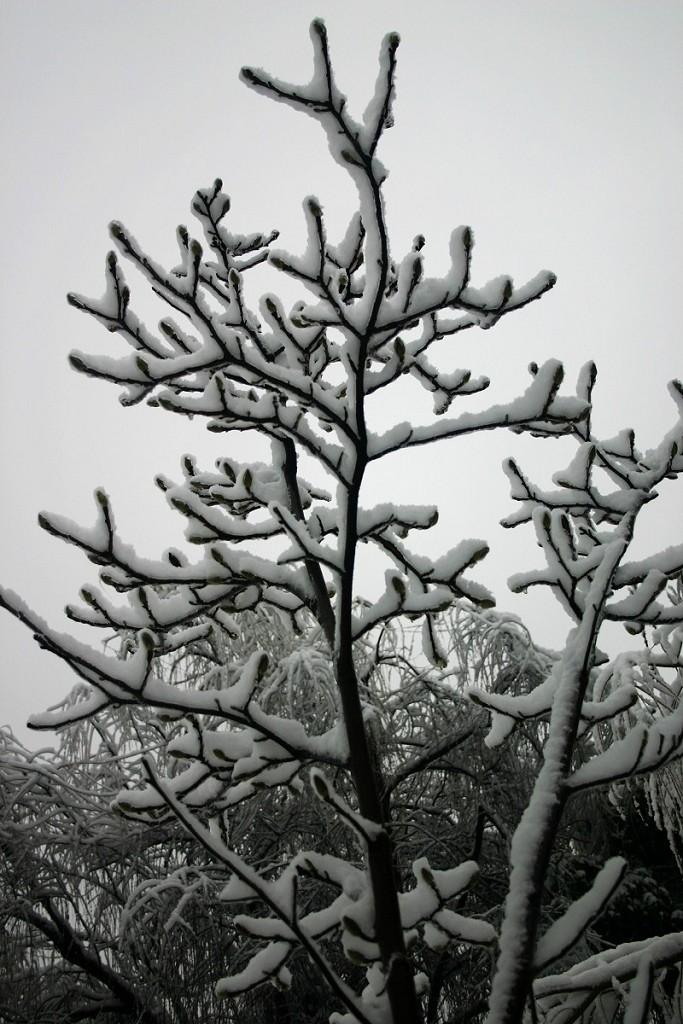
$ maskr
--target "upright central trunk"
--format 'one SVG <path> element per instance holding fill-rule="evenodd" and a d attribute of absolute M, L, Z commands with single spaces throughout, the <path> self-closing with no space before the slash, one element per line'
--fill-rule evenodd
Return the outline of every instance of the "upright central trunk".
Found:
<path fill-rule="evenodd" d="M 358 540 L 358 509 L 360 489 L 366 463 L 363 458 L 357 458 L 353 480 L 347 491 L 343 545 L 344 562 L 337 607 L 337 628 L 335 642 L 336 673 L 350 754 L 350 767 L 357 795 L 359 811 L 366 818 L 384 827 L 367 840 L 367 860 L 375 911 L 375 933 L 386 978 L 387 994 L 392 1012 L 393 1024 L 420 1024 L 421 1014 L 415 987 L 413 971 L 407 956 L 398 897 L 398 882 L 394 859 L 394 853 L 382 797 L 384 787 L 379 760 L 372 751 L 363 715 L 363 710 L 353 658 L 353 626 L 352 619 L 355 558 Z"/>
<path fill-rule="evenodd" d="M 394 861 L 393 846 L 388 829 L 384 827 L 367 841 L 367 859 L 374 904 L 376 939 L 386 977 L 387 993 L 392 1010 L 393 1024 L 420 1024 L 421 1015 L 415 988 L 413 972 L 407 957 L 405 942 L 400 916 L 397 878 Z M 337 675 L 350 753 L 351 770 L 357 794 L 359 810 L 364 817 L 383 826 L 388 825 L 382 810 L 382 780 L 378 763 L 371 750 L 365 725 L 350 643 L 343 643 L 340 647 L 337 663 Z"/>

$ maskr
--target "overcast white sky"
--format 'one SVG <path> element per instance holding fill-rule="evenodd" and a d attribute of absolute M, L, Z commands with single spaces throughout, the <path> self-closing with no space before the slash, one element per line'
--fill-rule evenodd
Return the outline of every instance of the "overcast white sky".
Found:
<path fill-rule="evenodd" d="M 92 491 L 101 484 L 110 492 L 123 534 L 151 557 L 181 539 L 182 522 L 168 512 L 152 478 L 159 471 L 175 477 L 181 454 L 194 451 L 207 466 L 220 453 L 238 450 L 244 439 L 218 439 L 157 410 L 120 408 L 115 389 L 68 371 L 69 350 L 114 351 L 118 341 L 64 302 L 67 290 L 101 295 L 108 220 L 120 218 L 159 261 L 176 262 L 175 225 L 187 221 L 191 193 L 220 175 L 233 199 L 233 226 L 242 231 L 280 228 L 282 245 L 296 252 L 303 242 L 302 197 L 315 192 L 329 213 L 330 235 L 343 230 L 355 207 L 354 191 L 328 156 L 324 137 L 313 121 L 251 93 L 236 78 L 242 64 L 257 65 L 297 82 L 309 79 L 311 54 L 308 26 L 315 15 L 326 19 L 339 85 L 360 115 L 374 83 L 380 39 L 390 30 L 401 33 L 395 127 L 387 134 L 380 156 L 391 171 L 385 193 L 394 251 L 401 256 L 418 232 L 427 235 L 428 274 L 445 269 L 448 236 L 457 224 L 471 223 L 476 237 L 473 284 L 507 272 L 519 283 L 547 266 L 560 278 L 553 293 L 490 331 L 453 340 L 453 364 L 493 376 L 492 396 L 509 397 L 526 384 L 529 361 L 562 357 L 571 382 L 587 358 L 598 361 L 597 426 L 607 436 L 628 425 L 639 429 L 643 448 L 655 444 L 674 418 L 665 382 L 682 374 L 680 311 L 683 223 L 683 5 L 662 0 L 430 0 L 423 2 L 171 0 L 0 0 L 0 85 L 2 97 L 2 373 L 0 377 L 0 454 L 4 494 L 0 510 L 0 578 L 49 620 L 65 622 L 61 610 L 93 572 L 77 551 L 40 532 L 35 517 L 44 508 L 87 523 L 93 519 Z M 527 617 L 540 643 L 558 645 L 568 627 L 543 595 L 512 601 L 504 579 L 536 558 L 529 536 L 504 533 L 495 523 L 512 509 L 500 464 L 507 453 L 545 475 L 569 461 L 569 448 L 504 434 L 446 446 L 428 460 L 424 451 L 394 461 L 375 476 L 365 500 L 435 500 L 443 509 L 437 542 L 450 546 L 463 536 L 485 536 L 493 551 L 478 577 L 496 590 L 500 606 Z M 10 721 L 24 739 L 26 715 L 60 699 L 73 682 L 64 667 L 37 649 L 28 633 L 6 615 L 0 616 L 0 723 Z M 682 498 L 674 492 L 640 544 L 680 541 Z M 144 310 L 144 286 L 132 280 L 134 308 Z"/>

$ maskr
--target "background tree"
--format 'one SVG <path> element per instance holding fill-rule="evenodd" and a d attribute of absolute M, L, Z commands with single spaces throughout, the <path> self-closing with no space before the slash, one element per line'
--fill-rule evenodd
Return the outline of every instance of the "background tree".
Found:
<path fill-rule="evenodd" d="M 156 336 L 135 316 L 116 253 L 107 257 L 107 291 L 99 302 L 72 295 L 69 300 L 125 339 L 133 350 L 123 358 L 71 355 L 75 370 L 122 385 L 124 405 L 142 401 L 183 415 L 204 416 L 211 431 L 255 430 L 271 442 L 271 463 L 241 463 L 227 456 L 209 473 L 185 456 L 183 484 L 157 478 L 168 500 L 187 520 L 186 538 L 203 549 L 197 562 L 173 548 L 160 563 L 142 557 L 119 537 L 106 493 L 96 491 L 97 523 L 87 530 L 53 514 L 40 517 L 44 528 L 80 547 L 101 569 L 102 591 L 87 587 L 71 617 L 120 636 L 120 650 L 103 654 L 52 630 L 9 592 L 0 600 L 93 688 L 80 704 L 33 719 L 38 728 L 73 722 L 119 705 L 146 705 L 170 721 L 163 743 L 187 768 L 162 776 L 162 760 L 146 751 L 143 782 L 118 797 L 121 812 L 154 820 L 170 811 L 231 878 L 220 894 L 225 905 L 259 899 L 262 909 L 234 919 L 254 953 L 246 966 L 218 982 L 221 995 L 240 995 L 268 981 L 284 987 L 292 981 L 288 962 L 302 950 L 325 978 L 339 1007 L 332 1020 L 416 1022 L 438 986 L 420 968 L 422 948 L 494 946 L 499 938 L 492 921 L 463 915 L 465 891 L 479 875 L 472 860 L 438 868 L 422 855 L 411 863 L 409 888 L 399 859 L 407 821 L 396 798 L 402 783 L 435 752 L 422 740 L 417 755 L 383 764 L 383 717 L 366 697 L 378 665 L 358 655 L 365 638 L 402 617 L 420 621 L 424 656 L 436 678 L 448 667 L 433 617 L 463 595 L 485 609 L 493 598 L 464 575 L 488 550 L 483 541 L 465 540 L 435 560 L 409 550 L 405 538 L 436 523 L 435 507 L 361 504 L 361 488 L 373 464 L 397 451 L 502 426 L 547 437 L 567 434 L 578 441 L 577 454 L 552 491 L 536 487 L 511 460 L 507 468 L 520 509 L 506 525 L 532 521 L 548 567 L 519 576 L 514 586 L 549 585 L 576 624 L 563 653 L 540 684 L 523 694 L 477 690 L 471 697 L 493 717 L 488 743 L 493 749 L 528 719 L 544 721 L 528 804 L 511 840 L 509 881 L 490 1000 L 489 1021 L 518 1022 L 524 1014 L 583 1012 L 616 980 L 628 995 L 629 1022 L 645 1018 L 661 973 L 682 955 L 681 934 L 548 975 L 549 968 L 567 958 L 618 886 L 626 866 L 618 857 L 607 862 L 591 887 L 543 931 L 543 894 L 563 813 L 574 794 L 665 766 L 680 755 L 680 603 L 663 606 L 657 597 L 683 567 L 681 546 L 640 562 L 624 562 L 639 514 L 661 483 L 683 470 L 681 419 L 658 448 L 642 456 L 629 430 L 604 443 L 591 432 L 592 365 L 583 369 L 575 397 L 558 394 L 564 373 L 558 361 L 533 366 L 526 393 L 506 403 L 445 416 L 490 383 L 466 370 L 442 370 L 429 361 L 443 339 L 474 326 L 485 328 L 539 297 L 555 283 L 546 271 L 519 290 L 504 276 L 477 290 L 470 284 L 471 230 L 460 227 L 451 236 L 451 270 L 440 280 L 425 278 L 422 235 L 399 263 L 391 257 L 381 189 L 386 173 L 375 153 L 384 130 L 391 125 L 397 36 L 384 40 L 376 91 L 360 124 L 350 117 L 332 73 L 324 25 L 313 22 L 314 73 L 310 84 L 297 88 L 249 68 L 242 73 L 248 85 L 319 120 L 335 157 L 359 190 L 359 210 L 340 244 L 329 243 L 319 200 L 304 201 L 309 246 L 301 258 L 272 248 L 276 234 L 233 235 L 222 225 L 230 204 L 220 181 L 196 194 L 192 205 L 209 249 L 179 228 L 180 266 L 168 271 L 155 264 L 119 222 L 110 227 L 118 252 L 133 263 L 175 315 L 164 315 Z M 298 715 L 311 679 L 283 671 L 298 699 L 274 708 L 268 657 L 262 651 L 234 663 L 222 658 L 241 615 L 259 606 L 288 616 L 294 630 L 312 616 L 324 638 L 333 686 L 331 716 L 309 722 Z M 349 830 L 343 855 L 297 850 L 275 868 L 250 863 L 229 832 L 230 809 L 271 788 L 297 800 L 305 768 L 329 818 Z M 387 431 L 373 417 L 376 397 L 407 379 L 422 386 L 434 403 L 428 422 L 397 422 Z M 263 296 L 259 316 L 246 305 L 245 277 L 264 260 L 313 294 L 287 312 L 276 295 Z M 603 666 L 596 639 L 607 619 L 656 628 L 650 646 Z M 356 571 L 360 544 L 367 544 L 388 562 L 384 593 L 374 602 L 357 602 Z M 210 664 L 198 686 L 173 683 L 157 669 L 175 653 L 204 643 Z M 334 966 L 340 951 L 367 973 L 361 992 Z M 654 671 L 672 676 L 667 697 L 653 706 L 646 687 Z M 479 830 L 489 813 L 482 802 Z"/>
<path fill-rule="evenodd" d="M 207 973 L 209 963 L 216 967 L 215 946 L 229 956 L 230 943 L 217 899 L 217 882 L 175 821 L 150 824 L 125 820 L 111 811 L 110 803 L 123 783 L 140 773 L 130 751 L 130 736 L 140 735 L 154 747 L 154 730 L 139 713 L 133 729 L 129 711 L 102 716 L 95 729 L 86 722 L 65 733 L 59 751 L 28 752 L 5 730 L 0 753 L 0 846 L 0 919 L 4 936 L 0 990 L 0 1017 L 7 1021 L 61 1022 L 94 1019 L 104 1022 L 128 1019 L 155 1024 L 164 1021 L 218 1020 L 213 980 Z M 156 903 L 153 928 L 143 913 L 145 895 L 153 890 Z M 141 913 L 129 920 L 127 909 L 138 893 Z M 84 696 L 79 687 L 70 705 Z M 178 928 L 166 927 L 176 916 Z"/>
<path fill-rule="evenodd" d="M 143 709 L 127 707 L 64 729 L 58 752 L 29 753 L 4 732 L 0 768 L 2 786 L 0 908 L 5 940 L 0 949 L 0 1003 L 4 1020 L 36 1021 L 96 1018 L 104 1022 L 142 1013 L 171 1022 L 200 1019 L 245 1024 L 266 1018 L 315 1023 L 326 1020 L 335 1005 L 299 956 L 290 961 L 291 989 L 267 987 L 227 1003 L 215 998 L 213 980 L 240 958 L 239 942 L 216 896 L 229 879 L 168 813 L 151 827 L 123 820 L 110 806 L 119 788 L 139 771 L 139 748 L 163 754 L 158 723 Z M 466 896 L 468 910 L 498 921 L 507 886 L 509 845 L 538 770 L 545 728 L 543 721 L 527 720 L 504 746 L 489 751 L 482 743 L 488 716 L 466 699 L 473 682 L 491 692 L 527 694 L 546 678 L 557 656 L 538 649 L 517 619 L 457 603 L 434 622 L 449 668 L 437 679 L 421 658 L 419 627 L 382 628 L 362 645 L 363 663 L 375 665 L 366 697 L 381 717 L 383 767 L 397 820 L 396 847 L 400 879 L 405 882 L 416 859 L 426 855 L 437 869 L 458 857 L 476 857 L 483 878 Z M 606 856 L 625 853 L 631 867 L 615 900 L 580 942 L 586 957 L 611 944 L 630 942 L 671 931 L 683 909 L 682 879 L 674 856 L 678 840 L 672 833 L 672 850 L 633 782 L 617 794 L 602 790 L 575 800 L 564 817 L 546 881 L 545 923 L 549 923 L 587 889 Z M 243 617 L 242 630 L 220 660 L 245 661 L 257 646 L 271 655 L 270 694 L 280 704 L 305 698 L 296 715 L 307 724 L 334 710 L 329 662 L 315 632 L 295 635 L 280 618 L 258 610 Z M 250 861 L 268 870 L 306 844 L 336 855 L 348 844 L 345 828 L 330 828 L 320 803 L 305 790 L 296 802 L 279 800 L 277 792 L 267 790 L 231 810 L 228 831 Z M 432 979 L 424 1016 L 431 1022 L 484 1019 L 492 955 L 487 949 L 447 947 L 439 952 L 422 949 L 418 966 Z M 680 817 L 680 769 L 676 764 L 651 776 L 647 791 L 662 825 Z M 168 661 L 164 673 L 177 684 L 200 685 L 215 652 L 200 646 Z M 683 1019 L 677 971 L 664 974 L 651 1019 L 668 1023 Z M 363 971 L 340 958 L 334 968 L 358 985 Z M 46 898 L 62 924 L 61 934 L 45 911 Z M 605 1021 L 615 1019 L 619 1002 L 601 1010 Z M 77 703 L 86 695 L 79 685 L 68 700 Z"/>
<path fill-rule="evenodd" d="M 276 1019 L 325 1020 L 332 1009 L 326 991 L 314 986 L 306 964 L 292 964 L 292 990 L 267 992 L 227 1003 L 215 999 L 211 982 L 239 953 L 229 921 L 218 912 L 217 893 L 229 877 L 209 861 L 169 812 L 151 826 L 122 818 L 110 806 L 120 788 L 140 774 L 140 749 L 163 755 L 159 725 L 146 710 L 127 706 L 64 728 L 58 751 L 29 752 L 5 730 L 0 758 L 1 801 L 0 832 L 4 855 L 0 877 L 0 913 L 6 938 L 0 953 L 0 1007 L 6 1020 L 121 1019 L 121 1015 L 171 1021 L 226 1020 L 243 1023 L 269 1015 Z M 416 661 L 414 631 L 384 629 L 363 646 L 364 664 L 375 661 L 374 688 L 365 695 L 382 716 L 382 759 L 388 770 L 406 764 L 405 750 L 427 749 L 409 773 L 397 774 L 391 788 L 400 788 L 404 809 L 414 808 L 417 815 L 398 844 L 402 876 L 416 857 L 425 853 L 447 862 L 449 841 L 462 844 L 474 802 L 463 792 L 446 794 L 462 771 L 474 780 L 477 767 L 465 746 L 475 730 L 471 727 L 443 742 L 465 707 L 483 728 L 484 715 L 467 703 L 462 679 L 505 670 L 509 682 L 531 672 L 536 659 L 524 631 L 514 623 L 459 606 L 456 617 L 441 617 L 437 624 L 444 649 L 457 647 L 458 688 L 427 678 Z M 258 610 L 243 617 L 242 632 L 220 656 L 222 661 L 245 661 L 257 646 L 271 655 L 270 700 L 308 724 L 335 713 L 329 659 L 314 632 L 295 635 L 279 617 Z M 252 800 L 232 809 L 228 826 L 233 844 L 249 850 L 248 861 L 268 869 L 308 843 L 331 855 L 348 847 L 346 828 L 330 828 L 312 794 L 284 803 L 268 789 Z M 217 652 L 200 643 L 164 665 L 166 677 L 178 684 L 199 685 Z M 67 699 L 71 710 L 88 695 L 80 684 Z M 461 991 L 449 1004 L 464 1005 Z M 453 806 L 460 807 L 459 821 L 453 820 Z M 504 855 L 496 869 L 504 874 Z M 443 698 L 435 702 L 434 686 Z M 173 759 L 163 766 L 173 772 Z"/>

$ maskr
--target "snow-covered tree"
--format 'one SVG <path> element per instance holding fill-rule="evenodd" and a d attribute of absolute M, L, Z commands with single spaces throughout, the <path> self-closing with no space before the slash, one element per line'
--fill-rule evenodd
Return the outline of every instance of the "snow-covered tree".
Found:
<path fill-rule="evenodd" d="M 201 549 L 197 559 L 174 547 L 160 561 L 143 557 L 119 535 L 107 493 L 96 490 L 96 524 L 85 529 L 55 514 L 41 515 L 41 526 L 80 548 L 100 569 L 101 588 L 85 587 L 71 618 L 119 636 L 119 646 L 103 652 L 53 630 L 14 595 L 3 590 L 0 601 L 91 686 L 88 698 L 32 719 L 37 728 L 62 726 L 122 705 L 151 707 L 165 733 L 165 757 L 143 749 L 143 778 L 116 798 L 121 813 L 142 820 L 162 819 L 170 811 L 230 878 L 219 899 L 240 909 L 235 921 L 253 956 L 217 983 L 222 996 L 240 995 L 266 983 L 288 986 L 291 959 L 303 952 L 328 983 L 338 1006 L 333 1022 L 418 1024 L 432 984 L 415 950 L 480 946 L 497 951 L 488 1015 L 489 1024 L 577 1020 L 605 995 L 627 1002 L 625 1021 L 644 1021 L 666 966 L 683 959 L 683 933 L 579 959 L 580 939 L 618 887 L 626 866 L 620 858 L 607 861 L 591 888 L 543 927 L 544 886 L 562 816 L 573 795 L 662 769 L 683 754 L 680 596 L 664 604 L 659 595 L 683 570 L 683 545 L 635 562 L 626 560 L 638 516 L 662 483 L 683 471 L 683 388 L 671 385 L 679 421 L 658 447 L 641 455 L 630 430 L 602 442 L 591 429 L 594 366 L 583 368 L 575 394 L 562 395 L 563 369 L 557 360 L 533 366 L 525 394 L 488 407 L 477 398 L 490 381 L 445 364 L 452 349 L 441 341 L 470 328 L 485 329 L 538 298 L 556 282 L 546 271 L 518 289 L 506 275 L 478 288 L 469 283 L 473 232 L 459 227 L 451 235 L 449 272 L 439 280 L 424 276 L 424 237 L 401 260 L 391 257 L 382 188 L 386 172 L 376 153 L 383 133 L 392 124 L 397 35 L 385 38 L 375 92 L 360 123 L 352 119 L 334 79 L 324 25 L 313 22 L 314 72 L 309 84 L 294 87 L 261 71 L 243 70 L 245 84 L 316 119 L 325 131 L 333 159 L 352 177 L 360 202 L 341 241 L 329 241 L 321 201 L 311 196 L 303 202 L 309 241 L 302 256 L 274 248 L 276 234 L 233 235 L 223 224 L 230 205 L 219 180 L 196 193 L 192 205 L 205 241 L 179 227 L 180 264 L 169 271 L 152 260 L 125 227 L 113 222 L 103 299 L 68 298 L 130 345 L 125 356 L 71 355 L 75 370 L 122 386 L 124 406 L 140 402 L 205 421 L 212 432 L 255 431 L 270 442 L 270 461 L 245 463 L 228 454 L 210 471 L 184 456 L 182 483 L 156 478 L 168 502 L 186 519 L 186 539 Z M 395 783 L 455 744 L 471 709 L 431 748 L 426 738 L 393 765 L 383 757 L 385 713 L 370 696 L 379 659 L 367 655 L 368 639 L 405 620 L 421 624 L 424 668 L 435 702 L 448 677 L 448 653 L 439 639 L 434 617 L 462 597 L 485 610 L 492 596 L 466 574 L 487 552 L 485 541 L 465 539 L 436 559 L 413 551 L 405 540 L 437 523 L 435 506 L 363 504 L 362 490 L 376 463 L 398 451 L 501 427 L 545 437 L 573 436 L 578 453 L 549 490 L 536 486 L 511 459 L 506 466 L 518 508 L 505 525 L 533 524 L 547 567 L 515 577 L 513 589 L 548 585 L 574 623 L 563 652 L 527 693 L 479 687 L 471 699 L 492 715 L 488 746 L 503 744 L 528 720 L 544 723 L 529 801 L 511 842 L 509 888 L 499 930 L 495 914 L 465 915 L 465 894 L 480 873 L 472 859 L 436 868 L 425 855 L 414 859 L 409 883 L 398 870 L 402 815 Z M 231 810 L 271 791 L 286 805 L 310 785 L 332 829 L 345 829 L 339 850 L 290 849 L 278 863 L 255 864 L 230 830 Z M 257 607 L 318 639 L 290 655 L 226 657 L 243 617 Z M 427 423 L 379 422 L 377 399 L 408 381 L 433 397 L 433 415 Z M 252 310 L 247 293 L 252 269 L 266 261 L 308 293 L 288 311 L 273 293 Z M 151 332 L 133 312 L 119 257 L 131 262 L 170 311 Z M 370 545 L 387 564 L 383 594 L 375 601 L 360 601 L 356 580 L 359 545 Z M 608 663 L 597 646 L 602 625 L 611 620 L 648 634 L 647 644 Z M 198 678 L 173 681 L 163 668 L 183 650 L 198 654 Z M 307 713 L 311 676 L 327 680 L 320 714 Z M 359 990 L 336 967 L 340 952 L 366 975 Z M 187 767 L 165 772 L 168 755 Z"/>
<path fill-rule="evenodd" d="M 223 866 L 211 860 L 169 812 L 152 824 L 126 821 L 110 806 L 122 784 L 139 778 L 141 748 L 163 758 L 165 744 L 150 710 L 129 704 L 63 728 L 58 751 L 27 752 L 5 729 L 0 735 L 0 925 L 0 1016 L 25 1023 L 94 1018 L 112 1024 L 124 1013 L 181 1024 L 197 1019 L 246 1024 L 269 1018 L 322 1023 L 335 1006 L 299 954 L 290 961 L 292 984 L 288 991 L 265 986 L 228 1002 L 215 1002 L 213 979 L 248 955 L 216 895 L 229 880 Z M 410 879 L 412 862 L 426 855 L 439 870 L 456 859 L 477 859 L 482 880 L 462 897 L 470 914 L 496 914 L 505 894 L 509 841 L 527 802 L 540 761 L 545 723 L 529 718 L 506 743 L 490 750 L 482 743 L 488 714 L 466 699 L 472 682 L 492 692 L 527 693 L 545 679 L 557 656 L 535 648 L 521 622 L 494 611 L 477 612 L 461 600 L 434 621 L 450 672 L 439 679 L 424 671 L 417 628 L 403 622 L 364 640 L 366 664 L 373 663 L 372 686 L 365 695 L 382 714 L 381 760 L 392 805 L 398 878 Z M 607 855 L 623 851 L 633 862 L 612 906 L 581 940 L 581 955 L 590 956 L 608 943 L 633 942 L 670 931 L 682 898 L 683 881 L 666 841 L 632 785 L 619 794 L 616 809 L 603 789 L 573 800 L 554 845 L 541 924 L 546 926 L 586 889 Z M 344 825 L 330 828 L 319 801 L 305 789 L 296 801 L 281 801 L 277 790 L 267 790 L 229 810 L 230 839 L 251 863 L 272 867 L 306 844 L 338 856 L 348 843 Z M 221 655 L 222 660 L 243 660 L 257 646 L 268 651 L 273 664 L 285 663 L 307 672 L 305 689 L 282 684 L 270 687 L 269 710 L 283 703 L 307 725 L 331 709 L 328 659 L 315 658 L 316 636 L 296 635 L 274 615 L 258 610 L 241 617 L 242 632 Z M 428 1023 L 483 1018 L 492 954 L 486 947 L 413 950 L 417 968 L 431 979 L 425 1014 Z M 651 777 L 652 810 L 674 827 L 681 808 L 672 767 Z M 182 685 L 203 679 L 206 652 L 188 650 L 169 659 L 165 676 Z M 657 1022 L 680 1020 L 675 969 L 659 992 Z M 337 958 L 335 968 L 357 985 L 363 969 Z M 72 706 L 86 698 L 88 689 L 79 683 L 67 700 Z M 606 1001 L 616 1001 L 610 992 L 599 995 L 604 1020 Z M 323 897 L 308 878 L 310 901 Z"/>
<path fill-rule="evenodd" d="M 186 940 L 183 959 L 171 972 L 173 936 L 164 945 L 150 929 L 142 950 L 124 938 L 121 927 L 127 900 L 136 887 L 145 888 L 163 872 L 183 871 L 189 880 L 193 869 L 187 862 L 188 846 L 173 828 L 121 820 L 107 807 L 131 772 L 130 755 L 114 745 L 112 722 L 100 720 L 91 731 L 99 741 L 99 751 L 84 743 L 87 725 L 65 735 L 60 751 L 30 752 L 17 742 L 7 728 L 0 731 L 0 924 L 4 940 L 0 945 L 0 1019 L 8 1022 L 135 1019 L 148 1024 L 159 1024 L 167 1018 L 160 1010 L 158 973 L 164 964 L 169 979 L 182 976 L 186 993 L 199 1011 L 203 1009 L 202 988 L 210 999 L 211 989 L 201 975 L 202 964 L 217 935 L 208 935 L 215 920 L 205 914 L 194 950 Z M 173 1012 L 172 1020 L 196 1019 Z M 166 1002 L 176 1012 L 182 1000 Z M 201 986 L 193 983 L 198 972 Z"/>

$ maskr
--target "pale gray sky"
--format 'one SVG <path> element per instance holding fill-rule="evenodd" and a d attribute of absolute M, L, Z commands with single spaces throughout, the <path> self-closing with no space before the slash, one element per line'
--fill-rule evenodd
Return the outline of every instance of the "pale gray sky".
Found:
<path fill-rule="evenodd" d="M 324 137 L 313 121 L 249 92 L 236 78 L 242 64 L 254 64 L 297 82 L 309 78 L 311 54 L 308 26 L 315 15 L 326 19 L 339 85 L 360 114 L 374 84 L 380 40 L 391 29 L 401 32 L 396 117 L 380 155 L 390 170 L 386 198 L 394 251 L 401 256 L 418 232 L 427 235 L 428 272 L 444 269 L 451 228 L 469 222 L 475 230 L 474 284 L 508 272 L 520 283 L 546 266 L 559 274 L 553 293 L 490 331 L 453 340 L 453 363 L 493 376 L 492 396 L 509 397 L 526 383 L 528 362 L 562 357 L 571 380 L 589 357 L 598 361 L 597 426 L 608 435 L 627 425 L 640 430 L 644 448 L 655 443 L 674 417 L 665 382 L 682 373 L 679 308 L 683 227 L 683 5 L 662 0 L 432 0 L 428 2 L 239 2 L 227 0 L 0 0 L 0 71 L 3 145 L 2 372 L 0 379 L 0 455 L 4 489 L 0 515 L 0 578 L 50 621 L 64 621 L 61 608 L 93 574 L 79 553 L 39 531 L 36 514 L 45 508 L 87 523 L 93 518 L 92 491 L 101 484 L 111 493 L 122 532 L 150 557 L 181 538 L 182 522 L 167 511 L 152 478 L 159 471 L 175 477 L 181 454 L 192 450 L 206 463 L 244 440 L 209 437 L 200 428 L 146 407 L 122 410 L 115 389 L 72 373 L 65 362 L 69 350 L 116 351 L 116 339 L 64 303 L 67 290 L 101 295 L 108 220 L 120 218 L 159 261 L 176 262 L 175 225 L 188 219 L 191 193 L 221 175 L 233 200 L 233 224 L 241 231 L 280 228 L 282 245 L 294 251 L 303 243 L 302 198 L 314 192 L 325 205 L 332 234 L 345 228 L 356 203 L 352 189 L 328 156 Z M 504 579 L 536 558 L 530 536 L 505 534 L 495 523 L 512 508 L 499 463 L 507 453 L 546 475 L 567 462 L 571 453 L 564 445 L 500 435 L 443 447 L 429 463 L 423 451 L 386 465 L 366 499 L 436 501 L 443 509 L 437 542 L 450 546 L 462 536 L 486 536 L 493 550 L 477 576 L 496 590 L 500 608 L 512 608 L 528 620 L 541 644 L 559 645 L 569 623 L 549 611 L 549 596 L 513 600 L 506 593 Z M 62 698 L 72 679 L 55 659 L 36 650 L 29 634 L 4 614 L 0 619 L 0 718 L 18 729 L 28 714 Z M 654 540 L 680 541 L 681 498 L 674 493 L 652 528 Z M 144 312 L 145 288 L 131 277 L 134 307 Z M 462 466 L 471 469 L 471 487 L 455 485 Z"/>

